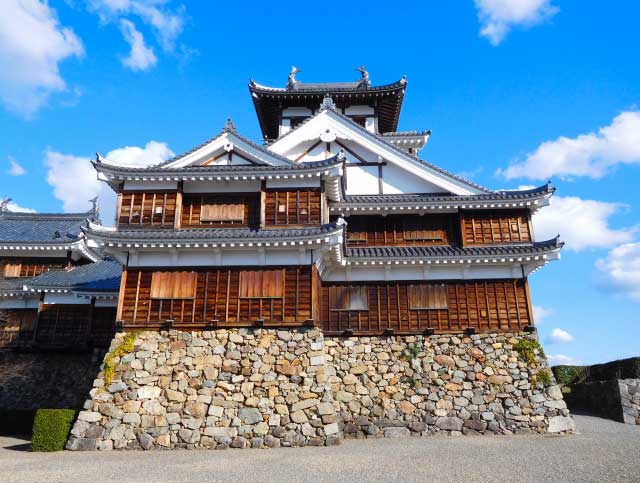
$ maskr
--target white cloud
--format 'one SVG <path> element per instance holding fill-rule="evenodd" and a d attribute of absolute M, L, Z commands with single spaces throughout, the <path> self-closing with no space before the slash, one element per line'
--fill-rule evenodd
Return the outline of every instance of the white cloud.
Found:
<path fill-rule="evenodd" d="M 12 176 L 21 176 L 25 174 L 26 174 L 26 172 L 25 168 L 20 165 L 12 156 L 9 156 L 9 160 L 10 166 L 8 173 Z"/>
<path fill-rule="evenodd" d="M 9 201 L 7 205 L 7 209 L 9 212 L 30 213 L 36 213 L 36 210 L 24 207 L 10 200 Z"/>
<path fill-rule="evenodd" d="M 542 323 L 548 317 L 553 314 L 553 310 L 549 308 L 543 307 L 544 306 L 533 305 L 533 314 L 535 323 L 538 324 Z"/>
<path fill-rule="evenodd" d="M 566 243 L 566 249 L 578 251 L 589 248 L 605 248 L 631 241 L 636 230 L 635 228 L 616 229 L 609 226 L 609 218 L 625 208 L 625 205 L 586 199 L 571 196 L 567 197 L 555 196 L 551 200 L 550 206 L 542 208 L 533 215 L 534 233 L 537 240 L 544 240 L 552 238 L 559 234 Z"/>
<path fill-rule="evenodd" d="M 48 169 L 47 181 L 53 188 L 54 196 L 63 202 L 63 211 L 68 212 L 81 212 L 89 209 L 89 199 L 98 196 L 103 224 L 112 224 L 115 212 L 115 202 L 116 196 L 106 183 L 98 180 L 96 173 L 88 158 L 51 151 L 47 151 L 45 159 L 45 163 Z M 133 146 L 120 148 L 107 153 L 106 158 L 113 163 L 141 166 L 158 163 L 174 154 L 165 143 L 151 141 L 143 148 Z"/>
<path fill-rule="evenodd" d="M 103 22 L 110 22 L 117 21 L 126 16 L 135 16 L 151 27 L 164 51 L 173 51 L 177 39 L 183 30 L 185 21 L 183 6 L 172 9 L 167 7 L 171 0 L 88 0 L 88 6 L 90 10 L 98 14 Z"/>
<path fill-rule="evenodd" d="M 560 354 L 554 355 L 547 355 L 548 361 L 553 365 L 581 365 L 582 361 L 579 360 L 566 355 Z"/>
<path fill-rule="evenodd" d="M 481 26 L 480 34 L 488 39 L 494 47 L 500 43 L 514 26 L 520 26 L 529 27 L 540 23 L 554 16 L 560 10 L 555 6 L 551 4 L 551 0 L 475 0 L 475 4 L 478 11 L 478 16 Z"/>
<path fill-rule="evenodd" d="M 560 343 L 568 343 L 574 340 L 572 335 L 568 332 L 562 329 L 558 328 L 554 328 L 551 332 L 546 339 L 547 344 Z"/>
<path fill-rule="evenodd" d="M 520 178 L 547 180 L 554 176 L 565 178 L 583 176 L 597 179 L 602 177 L 618 164 L 640 163 L 640 110 L 624 112 L 614 118 L 610 125 L 601 128 L 597 131 L 570 138 L 562 136 L 555 140 L 544 142 L 522 162 L 516 162 L 498 173 L 509 179 Z"/>
<path fill-rule="evenodd" d="M 55 10 L 39 0 L 1 0 L 0 5 L 0 66 L 0 98 L 7 108 L 27 118 L 32 116 L 47 103 L 52 93 L 67 91 L 67 85 L 59 71 L 59 64 L 66 59 L 84 56 L 83 43 L 70 28 L 60 25 Z"/>
<path fill-rule="evenodd" d="M 139 32 L 131 21 L 124 19 L 120 20 L 120 28 L 124 38 L 130 46 L 130 52 L 128 56 L 122 59 L 122 64 L 134 71 L 142 71 L 147 70 L 154 66 L 157 62 L 157 58 L 154 53 L 152 48 L 146 47 L 143 35 Z"/>
<path fill-rule="evenodd" d="M 601 275 L 598 279 L 599 284 L 603 289 L 629 297 L 634 300 L 640 302 L 640 242 L 634 242 L 621 245 L 611 250 L 605 258 L 597 260 L 596 267 Z"/>

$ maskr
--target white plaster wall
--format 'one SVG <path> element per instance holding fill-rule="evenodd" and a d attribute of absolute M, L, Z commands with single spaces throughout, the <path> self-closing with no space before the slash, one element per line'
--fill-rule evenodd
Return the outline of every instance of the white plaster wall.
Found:
<path fill-rule="evenodd" d="M 362 265 L 346 267 L 334 267 L 322 274 L 322 279 L 328 281 L 348 281 L 417 280 L 427 281 L 432 280 L 462 280 L 485 279 L 502 279 L 521 278 L 520 268 L 507 265 L 453 265 L 449 264 L 445 265 L 419 265 L 388 265 L 375 265 Z"/>
<path fill-rule="evenodd" d="M 183 191 L 186 193 L 220 193 L 243 192 L 259 192 L 261 188 L 260 180 L 236 180 L 232 181 L 194 181 L 184 182 Z"/>
<path fill-rule="evenodd" d="M 125 181 L 124 186 L 124 190 L 129 190 L 133 191 L 138 190 L 142 191 L 155 190 L 173 190 L 177 189 L 177 182 L 171 181 Z"/>
<path fill-rule="evenodd" d="M 366 105 L 355 105 L 345 108 L 345 115 L 374 115 L 374 108 L 370 106 Z"/>
<path fill-rule="evenodd" d="M 292 179 L 268 180 L 267 179 L 266 184 L 267 188 L 275 188 L 298 187 L 313 187 L 317 188 L 320 187 L 320 180 L 318 176 L 313 178 Z"/>
<path fill-rule="evenodd" d="M 285 108 L 282 112 L 282 116 L 310 116 L 313 114 L 312 113 L 311 109 L 305 107 L 299 106 L 297 107 L 293 107 Z"/>
<path fill-rule="evenodd" d="M 440 187 L 420 178 L 393 164 L 389 163 L 383 168 L 383 194 L 413 193 L 426 193 L 447 192 Z"/>
<path fill-rule="evenodd" d="M 378 166 L 350 166 L 345 168 L 347 180 L 347 186 L 346 193 L 351 195 L 362 194 L 379 194 Z"/>
<path fill-rule="evenodd" d="M 78 305 L 86 305 L 90 303 L 89 299 L 77 296 L 71 293 L 46 293 L 44 299 L 44 304 L 55 304 Z"/>

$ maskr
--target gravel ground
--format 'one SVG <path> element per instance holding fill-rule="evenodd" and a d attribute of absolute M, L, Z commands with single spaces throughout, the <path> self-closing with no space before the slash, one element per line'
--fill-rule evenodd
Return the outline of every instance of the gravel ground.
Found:
<path fill-rule="evenodd" d="M 261 481 L 288 482 L 343 482 L 359 480 L 363 482 L 416 482 L 421 481 L 456 482 L 464 481 L 485 482 L 640 482 L 640 428 L 588 416 L 575 416 L 580 434 L 566 437 L 528 435 L 522 436 L 435 437 L 349 441 L 337 447 L 265 450 L 113 452 L 79 453 L 30 453 L 26 441 L 14 438 L 0 438 L 0 480 L 4 482 L 152 482 L 194 481 L 239 482 Z"/>

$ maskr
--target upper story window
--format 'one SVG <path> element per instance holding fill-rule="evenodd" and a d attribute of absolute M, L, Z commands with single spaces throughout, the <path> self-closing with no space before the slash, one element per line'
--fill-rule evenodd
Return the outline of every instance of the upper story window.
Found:
<path fill-rule="evenodd" d="M 176 192 L 124 192 L 121 194 L 118 224 L 122 226 L 149 225 L 174 226 L 177 196 Z"/>
<path fill-rule="evenodd" d="M 2 268 L 2 274 L 7 278 L 29 277 L 33 277 L 52 270 L 62 270 L 66 267 L 66 262 L 57 260 L 53 261 L 7 261 Z"/>
<path fill-rule="evenodd" d="M 200 222 L 217 222 L 240 223 L 244 221 L 245 207 L 243 203 L 204 203 L 201 208 L 200 217 Z"/>

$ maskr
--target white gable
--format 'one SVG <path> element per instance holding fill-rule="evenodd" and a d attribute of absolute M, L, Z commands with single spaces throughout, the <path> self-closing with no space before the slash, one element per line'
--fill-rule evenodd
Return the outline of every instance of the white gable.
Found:
<path fill-rule="evenodd" d="M 346 170 L 348 194 L 378 194 L 382 183 L 382 192 L 386 194 L 443 192 L 459 195 L 484 194 L 483 189 L 422 162 L 363 129 L 352 121 L 330 109 L 318 113 L 295 130 L 269 145 L 269 149 L 295 162 L 317 161 L 334 155 L 342 149 L 347 159 L 348 166 Z M 378 174 L 378 166 L 351 166 L 352 163 L 385 163 L 381 182 Z"/>
<path fill-rule="evenodd" d="M 246 139 L 232 131 L 224 131 L 223 133 L 189 153 L 180 157 L 169 163 L 162 166 L 165 168 L 181 168 L 191 166 L 214 165 L 231 165 L 245 164 L 270 165 L 287 165 L 287 161 L 276 155 L 252 143 Z"/>

